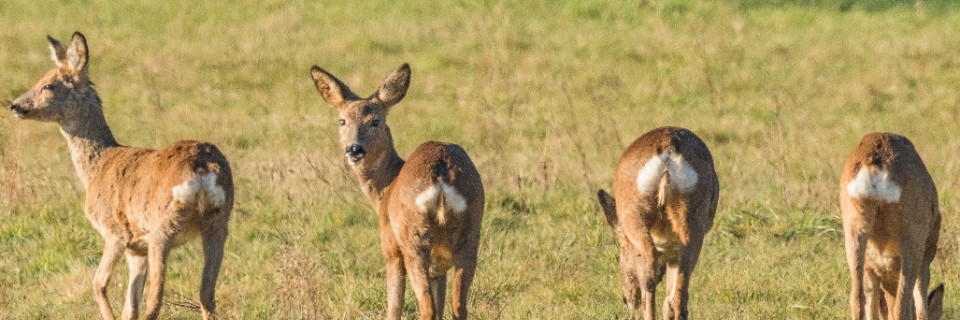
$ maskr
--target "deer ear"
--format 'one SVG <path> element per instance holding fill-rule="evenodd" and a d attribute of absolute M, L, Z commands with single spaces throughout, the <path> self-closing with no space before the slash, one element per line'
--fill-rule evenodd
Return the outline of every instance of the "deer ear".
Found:
<path fill-rule="evenodd" d="M 384 107 L 388 109 L 403 99 L 409 86 L 411 73 L 409 64 L 405 63 L 388 76 L 377 91 L 376 96 L 384 105 Z"/>
<path fill-rule="evenodd" d="M 72 37 L 69 46 L 66 51 L 66 61 L 71 69 L 77 72 L 78 75 L 86 75 L 88 58 L 88 47 L 84 35 L 79 32 L 75 32 Z"/>
<path fill-rule="evenodd" d="M 936 320 L 941 318 L 943 313 L 943 306 L 944 284 L 941 284 L 936 288 L 929 294 L 927 304 L 928 314 L 928 318 L 932 320 Z"/>
<path fill-rule="evenodd" d="M 616 213 L 616 203 L 614 197 L 609 194 L 604 190 L 600 189 L 597 193 L 598 199 L 599 201 L 609 226 L 619 233 L 619 226 L 618 219 Z"/>
<path fill-rule="evenodd" d="M 348 87 L 335 77 L 318 66 L 314 65 L 311 69 L 311 75 L 314 81 L 316 87 L 323 98 L 330 104 L 339 110 L 345 101 L 351 99 L 356 99 L 356 95 L 353 94 Z"/>
<path fill-rule="evenodd" d="M 66 50 L 59 41 L 48 35 L 47 38 L 51 52 L 52 58 L 59 68 L 66 64 Z"/>

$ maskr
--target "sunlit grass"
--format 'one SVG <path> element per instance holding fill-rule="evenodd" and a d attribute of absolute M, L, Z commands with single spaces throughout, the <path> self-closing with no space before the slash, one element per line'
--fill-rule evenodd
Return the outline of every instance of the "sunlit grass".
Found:
<path fill-rule="evenodd" d="M 457 142 L 468 151 L 482 174 L 487 195 L 478 273 L 471 296 L 471 314 L 483 319 L 623 318 L 615 260 L 616 244 L 593 199 L 597 188 L 609 188 L 618 157 L 634 138 L 660 125 L 689 127 L 711 146 L 721 183 L 720 208 L 693 279 L 691 311 L 702 319 L 845 318 L 848 281 L 835 191 L 843 159 L 864 133 L 894 131 L 912 138 L 938 186 L 944 220 L 938 257 L 932 266 L 933 282 L 947 282 L 945 319 L 960 317 L 960 269 L 959 183 L 960 63 L 960 8 L 946 1 L 924 1 L 918 10 L 912 1 L 740 1 L 703 3 L 687 1 L 612 2 L 596 0 L 557 2 L 468 1 L 439 3 L 271 1 L 229 3 L 170 1 L 131 6 L 102 0 L 55 4 L 13 0 L 0 2 L 0 100 L 14 98 L 52 67 L 44 36 L 66 39 L 75 29 L 84 32 L 90 43 L 92 70 L 110 124 L 121 144 L 161 147 L 180 139 L 201 139 L 217 143 L 233 163 L 238 193 L 218 294 L 219 312 L 228 318 L 381 318 L 385 309 L 385 273 L 377 239 L 376 218 L 338 149 L 335 110 L 320 99 L 308 74 L 314 63 L 337 75 L 361 95 L 371 94 L 387 74 L 406 61 L 413 67 L 409 95 L 388 116 L 399 153 L 404 156 L 425 140 Z M 21 121 L 3 114 L 0 125 L 0 318 L 95 318 L 98 314 L 89 286 L 103 243 L 82 213 L 83 193 L 56 125 Z M 195 318 L 202 255 L 196 242 L 172 253 L 163 317 Z M 119 310 L 127 269 L 119 264 L 109 293 Z M 412 292 L 408 291 L 405 314 L 416 317 Z"/>

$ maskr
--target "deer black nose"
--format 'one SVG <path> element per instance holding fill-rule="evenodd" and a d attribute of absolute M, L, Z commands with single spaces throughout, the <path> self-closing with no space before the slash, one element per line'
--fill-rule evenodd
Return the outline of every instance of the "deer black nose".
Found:
<path fill-rule="evenodd" d="M 346 149 L 346 153 L 351 156 L 361 156 L 365 154 L 365 151 L 363 147 L 357 144 L 355 144 L 350 146 Z"/>
<path fill-rule="evenodd" d="M 346 154 L 349 160 L 353 163 L 357 163 L 363 159 L 365 155 L 365 151 L 364 148 L 357 144 L 355 144 L 346 148 Z"/>
<path fill-rule="evenodd" d="M 12 103 L 9 105 L 9 109 L 15 113 L 18 114 L 25 114 L 25 111 L 22 106 L 19 105 L 14 103 Z"/>

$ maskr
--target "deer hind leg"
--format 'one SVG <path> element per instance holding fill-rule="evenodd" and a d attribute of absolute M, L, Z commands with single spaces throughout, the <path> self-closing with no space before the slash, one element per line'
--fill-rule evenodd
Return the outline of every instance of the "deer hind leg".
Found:
<path fill-rule="evenodd" d="M 849 300 L 849 304 L 851 309 L 851 315 L 853 319 L 864 319 L 864 314 L 865 293 L 863 281 L 864 279 L 864 265 L 866 241 L 866 235 L 862 233 L 845 232 L 846 253 L 851 276 L 851 288 Z"/>
<path fill-rule="evenodd" d="M 865 257 L 867 243 L 867 227 L 876 217 L 876 209 L 854 204 L 851 198 L 841 202 L 844 232 L 846 256 L 851 277 L 849 303 L 851 315 L 852 319 L 857 320 L 864 319 L 864 306 L 865 302 L 864 279 Z M 887 301 L 889 304 L 893 301 Z"/>
<path fill-rule="evenodd" d="M 418 309 L 421 319 L 434 319 L 440 315 L 435 314 L 434 307 L 435 304 L 430 293 L 430 284 L 428 272 L 430 261 L 430 248 L 429 244 L 424 245 L 419 244 L 412 246 L 411 250 L 405 250 L 404 255 L 404 264 L 406 269 L 407 275 L 410 279 L 411 286 L 418 302 Z"/>
<path fill-rule="evenodd" d="M 123 251 L 125 242 L 123 238 L 118 236 L 105 236 L 105 245 L 103 254 L 99 265 L 96 271 L 93 281 L 94 297 L 100 309 L 101 315 L 104 319 L 111 320 L 115 319 L 112 309 L 107 298 L 107 288 L 109 284 L 113 270 L 118 260 L 120 255 Z"/>
<path fill-rule="evenodd" d="M 203 319 L 208 320 L 215 318 L 215 289 L 223 257 L 225 242 L 227 237 L 228 231 L 225 225 L 207 229 L 202 235 L 203 250 L 205 259 L 201 283 L 200 294 L 201 308 Z"/>
<path fill-rule="evenodd" d="M 146 303 L 145 318 L 150 320 L 157 319 L 162 305 L 162 297 L 164 286 L 167 259 L 172 245 L 172 239 L 164 238 L 165 239 L 154 240 L 148 246 L 147 258 L 148 260 L 148 276 L 150 284 Z"/>
<path fill-rule="evenodd" d="M 126 252 L 126 258 L 129 269 L 129 279 L 125 304 L 122 315 L 122 319 L 126 320 L 137 319 L 139 316 L 139 306 L 142 296 L 144 285 L 146 281 L 147 265 L 147 257 L 128 249 Z"/>
<path fill-rule="evenodd" d="M 451 299 L 453 319 L 466 319 L 468 315 L 467 306 L 468 295 L 475 273 L 477 265 L 477 245 L 473 244 L 466 248 L 454 253 L 454 257 L 455 265 L 453 269 L 452 299 Z"/>
<path fill-rule="evenodd" d="M 397 244 L 403 258 L 403 264 L 418 303 L 418 309 L 421 319 L 433 319 L 441 315 L 435 314 L 434 309 L 435 304 L 431 296 L 429 273 L 431 261 L 432 238 L 434 235 L 428 227 L 429 223 L 425 221 L 419 221 L 413 222 L 413 227 L 400 224 L 391 220 L 391 224 L 397 232 Z"/>
<path fill-rule="evenodd" d="M 396 320 L 401 319 L 403 306 L 406 283 L 406 271 L 404 267 L 404 262 L 401 254 L 398 252 L 390 256 L 386 257 L 387 261 L 387 269 L 386 273 L 387 281 L 387 319 Z"/>
<path fill-rule="evenodd" d="M 662 311 L 664 319 L 673 319 L 675 315 L 675 312 L 672 301 L 676 298 L 677 280 L 677 276 L 679 272 L 679 264 L 676 262 L 671 262 L 666 264 L 665 273 L 665 296 L 662 307 Z"/>
<path fill-rule="evenodd" d="M 926 237 L 921 237 L 919 232 L 914 232 L 908 228 L 901 235 L 899 239 L 901 260 L 900 262 L 901 268 L 896 290 L 896 299 L 893 303 L 894 316 L 898 319 L 912 319 L 915 315 L 919 319 L 926 319 L 925 309 L 926 305 L 925 293 L 920 293 L 920 297 L 919 301 L 914 301 L 916 287 L 920 284 L 918 280 L 922 277 L 923 252 L 915 248 L 922 248 Z M 915 310 L 915 304 L 925 308 Z"/>
<path fill-rule="evenodd" d="M 704 232 L 698 235 L 691 236 L 689 243 L 680 249 L 679 259 L 679 263 L 675 280 L 675 288 L 674 292 L 670 294 L 671 298 L 674 319 L 687 319 L 689 314 L 688 308 L 689 294 L 689 287 L 693 272 L 697 264 L 702 247 L 703 239 L 702 235 Z"/>

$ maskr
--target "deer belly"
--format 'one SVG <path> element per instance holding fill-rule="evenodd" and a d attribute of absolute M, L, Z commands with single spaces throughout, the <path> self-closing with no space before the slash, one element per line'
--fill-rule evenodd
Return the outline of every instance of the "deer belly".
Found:
<path fill-rule="evenodd" d="M 656 225 L 651 231 L 651 235 L 655 249 L 659 257 L 664 261 L 678 261 L 681 244 L 678 235 L 668 226 L 664 226 Z"/>
<path fill-rule="evenodd" d="M 865 252 L 865 261 L 866 267 L 874 271 L 882 278 L 886 278 L 886 275 L 899 275 L 901 267 L 901 260 L 899 247 L 895 242 L 891 241 L 884 243 L 880 243 L 868 240 Z"/>
<path fill-rule="evenodd" d="M 182 245 L 186 243 L 200 235 L 200 231 L 199 227 L 193 224 L 184 227 L 174 238 L 173 243 L 174 247 Z"/>
<path fill-rule="evenodd" d="M 429 271 L 430 277 L 433 278 L 443 275 L 453 266 L 453 260 L 450 248 L 444 243 L 442 244 L 434 245 L 431 249 L 431 261 Z"/>

